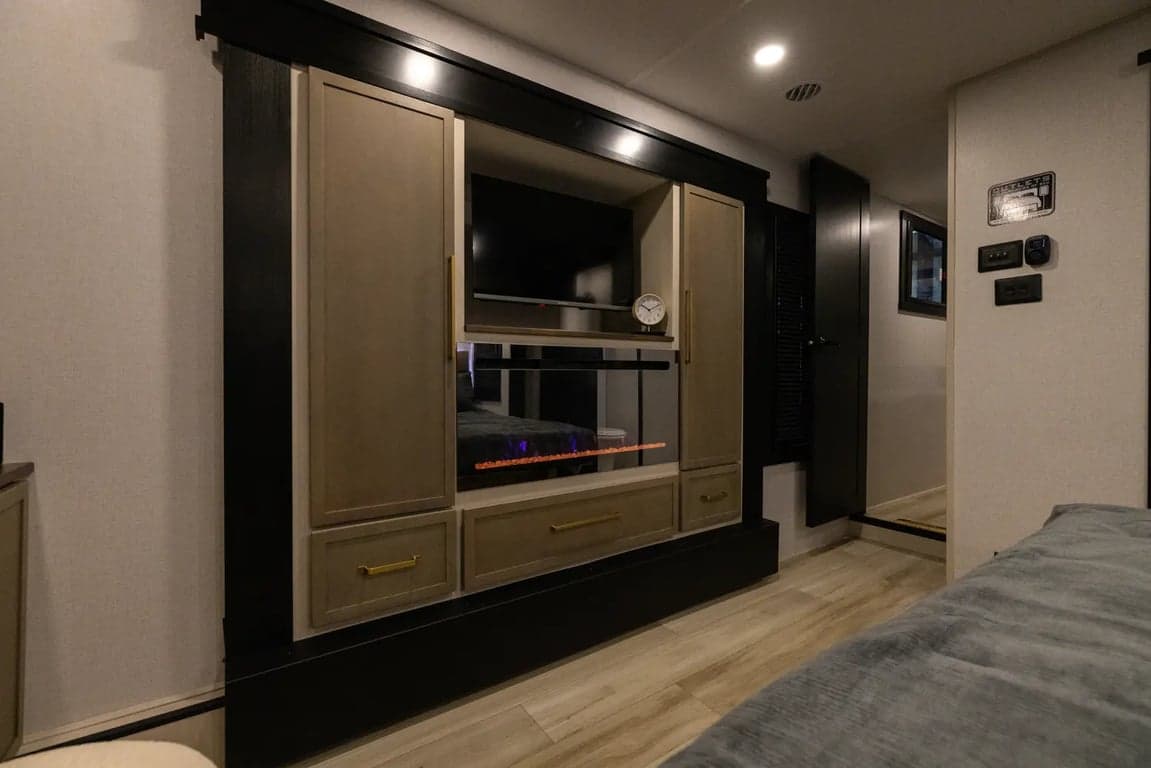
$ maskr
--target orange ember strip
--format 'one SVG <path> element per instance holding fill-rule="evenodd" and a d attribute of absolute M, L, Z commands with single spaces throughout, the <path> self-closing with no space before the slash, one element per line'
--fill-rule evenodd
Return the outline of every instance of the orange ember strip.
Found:
<path fill-rule="evenodd" d="M 519 458 L 479 462 L 474 465 L 476 470 L 494 469 L 572 459 L 633 452 L 644 450 L 666 448 L 667 442 L 655 442 L 636 445 L 587 450 L 576 452 L 524 457 Z"/>

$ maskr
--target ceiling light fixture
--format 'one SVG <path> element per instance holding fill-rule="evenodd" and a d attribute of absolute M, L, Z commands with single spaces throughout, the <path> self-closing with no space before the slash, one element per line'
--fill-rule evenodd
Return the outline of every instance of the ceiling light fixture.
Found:
<path fill-rule="evenodd" d="M 768 67 L 773 66 L 781 62 L 785 56 L 786 52 L 785 48 L 781 45 L 777 44 L 770 44 L 757 49 L 754 55 L 754 63 L 759 67 Z"/>
<path fill-rule="evenodd" d="M 643 141 L 642 137 L 636 134 L 629 133 L 622 136 L 616 144 L 616 151 L 620 154 L 629 157 L 633 157 L 637 155 L 643 146 Z"/>
<path fill-rule="evenodd" d="M 437 64 L 435 60 L 428 56 L 418 52 L 412 51 L 407 53 L 406 57 L 403 63 L 403 80 L 409 84 L 424 90 L 429 90 L 438 78 Z"/>

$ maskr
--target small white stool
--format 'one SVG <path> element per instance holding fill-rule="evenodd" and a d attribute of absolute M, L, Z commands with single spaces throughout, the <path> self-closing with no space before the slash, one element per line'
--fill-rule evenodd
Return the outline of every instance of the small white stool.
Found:
<path fill-rule="evenodd" d="M 3 768 L 215 768 L 213 763 L 196 751 L 183 745 L 161 742 L 133 741 L 113 741 L 61 748 L 38 753 L 5 763 Z"/>

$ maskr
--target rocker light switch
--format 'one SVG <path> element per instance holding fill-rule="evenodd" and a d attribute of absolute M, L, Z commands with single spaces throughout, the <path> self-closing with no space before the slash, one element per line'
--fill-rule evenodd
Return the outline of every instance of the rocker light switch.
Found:
<path fill-rule="evenodd" d="M 995 281 L 995 302 L 996 306 L 1038 302 L 1042 301 L 1042 275 L 1037 274 L 1016 277 L 999 279 Z"/>
<path fill-rule="evenodd" d="M 1020 240 L 991 245 L 981 246 L 978 250 L 978 271 L 983 272 L 1021 267 L 1023 263 L 1023 244 Z"/>

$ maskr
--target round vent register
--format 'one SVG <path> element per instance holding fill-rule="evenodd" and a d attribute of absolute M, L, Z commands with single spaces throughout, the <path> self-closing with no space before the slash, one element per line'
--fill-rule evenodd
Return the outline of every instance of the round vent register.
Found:
<path fill-rule="evenodd" d="M 819 94 L 823 87 L 817 83 L 802 83 L 791 88 L 785 94 L 785 98 L 792 102 L 801 102 L 809 100 Z"/>

